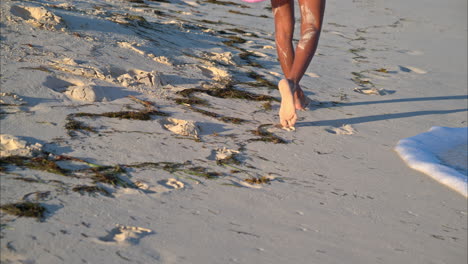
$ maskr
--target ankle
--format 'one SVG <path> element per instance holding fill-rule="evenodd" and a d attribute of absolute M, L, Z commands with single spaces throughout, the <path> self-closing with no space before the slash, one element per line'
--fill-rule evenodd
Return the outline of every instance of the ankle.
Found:
<path fill-rule="evenodd" d="M 293 93 L 295 92 L 297 87 L 299 87 L 299 90 L 300 88 L 298 84 L 299 83 L 294 82 L 294 80 L 286 78 L 284 79 L 287 81 L 290 88 Z"/>

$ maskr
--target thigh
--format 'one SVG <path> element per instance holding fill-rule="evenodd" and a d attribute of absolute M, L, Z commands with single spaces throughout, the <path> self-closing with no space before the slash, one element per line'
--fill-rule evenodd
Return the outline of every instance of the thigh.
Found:
<path fill-rule="evenodd" d="M 325 0 L 298 0 L 299 2 L 300 9 L 301 15 L 301 22 L 302 26 L 311 27 L 311 26 L 315 28 L 316 29 L 320 29 L 322 24 L 325 6 Z"/>
<path fill-rule="evenodd" d="M 289 29 L 294 26 L 294 0 L 271 0 L 273 15 L 274 13 L 275 25 L 277 27 L 285 27 L 285 28 Z"/>

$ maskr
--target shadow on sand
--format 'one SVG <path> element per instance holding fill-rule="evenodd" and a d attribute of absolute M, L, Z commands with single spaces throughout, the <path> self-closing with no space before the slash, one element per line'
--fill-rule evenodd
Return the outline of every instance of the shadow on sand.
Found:
<path fill-rule="evenodd" d="M 301 122 L 297 124 L 298 127 L 315 126 L 332 126 L 337 127 L 346 124 L 355 124 L 378 121 L 385 120 L 411 117 L 429 115 L 438 115 L 462 112 L 467 112 L 468 108 L 460 108 L 462 109 L 444 110 L 433 110 L 417 111 L 401 113 L 395 113 L 374 115 L 332 120 L 322 120 L 310 122 Z M 343 103 L 336 104 L 324 102 L 320 102 L 328 107 L 342 107 L 349 106 L 366 105 L 388 103 L 413 102 L 426 101 L 453 100 L 459 100 L 468 99 L 468 96 L 464 95 L 459 95 L 455 96 L 424 97 L 416 98 L 406 98 L 390 100 L 374 101 Z"/>

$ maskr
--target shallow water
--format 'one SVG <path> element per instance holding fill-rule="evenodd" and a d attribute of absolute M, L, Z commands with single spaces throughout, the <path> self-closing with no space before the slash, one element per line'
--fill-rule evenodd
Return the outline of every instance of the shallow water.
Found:
<path fill-rule="evenodd" d="M 442 163 L 455 169 L 466 176 L 468 176 L 468 144 L 460 144 L 448 150 L 438 154 L 437 156 L 441 161 Z"/>
<path fill-rule="evenodd" d="M 400 140 L 395 150 L 396 150 L 409 167 L 422 172 L 433 178 L 439 182 L 455 190 L 465 196 L 468 196 L 467 184 L 468 180 L 468 128 L 433 127 L 428 132 L 422 133 L 412 137 Z"/>

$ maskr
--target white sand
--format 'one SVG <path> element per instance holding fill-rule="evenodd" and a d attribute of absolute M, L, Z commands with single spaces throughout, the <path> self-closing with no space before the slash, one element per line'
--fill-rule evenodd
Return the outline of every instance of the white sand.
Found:
<path fill-rule="evenodd" d="M 302 82 L 306 94 L 314 100 L 310 111 L 300 112 L 295 133 L 275 128 L 279 103 L 271 102 L 271 111 L 265 102 L 220 98 L 204 93 L 192 94 L 210 105 L 197 105 L 190 101 L 174 102 L 176 98 L 185 99 L 179 92 L 189 88 L 212 89 L 230 87 L 279 98 L 278 90 L 258 85 L 254 73 L 273 83 L 279 82 L 281 70 L 274 49 L 273 26 L 270 3 L 222 5 L 200 1 L 145 1 L 144 5 L 127 1 L 1 1 L 1 100 L 1 133 L 15 136 L 26 146 L 41 146 L 43 159 L 56 160 L 68 176 L 10 165 L 0 175 L 1 204 L 29 201 L 38 203 L 47 209 L 43 221 L 1 213 L 1 263 L 406 263 L 467 263 L 467 199 L 406 165 L 393 150 L 399 140 L 423 133 L 433 126 L 467 127 L 467 2 L 462 0 L 327 1 L 326 17 L 317 55 Z M 150 120 L 131 120 L 98 116 L 77 116 L 122 111 L 157 111 L 169 114 L 172 119 L 193 121 L 197 137 L 176 134 L 164 128 L 166 116 L 152 115 Z M 122 166 L 118 188 L 95 180 L 104 166 Z M 230 149 L 238 164 L 223 165 L 216 157 L 216 149 Z M 288 144 L 254 141 L 267 131 L 284 139 Z M 353 133 L 342 135 L 333 129 L 351 126 Z M 90 130 L 68 131 L 65 126 L 80 125 Z M 243 179 L 262 178 L 267 184 L 248 183 Z M 94 186 L 95 194 L 83 193 L 83 185 Z M 195 111 L 193 107 L 215 113 L 210 116 Z M 112 173 L 116 169 L 108 168 L 101 173 Z M 146 104 L 128 96 L 151 102 Z"/>

